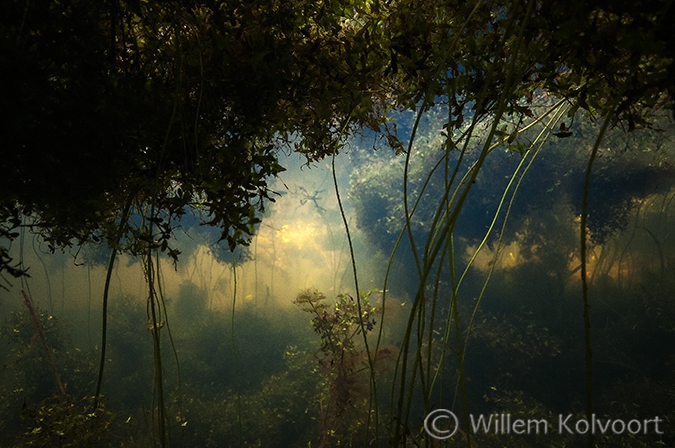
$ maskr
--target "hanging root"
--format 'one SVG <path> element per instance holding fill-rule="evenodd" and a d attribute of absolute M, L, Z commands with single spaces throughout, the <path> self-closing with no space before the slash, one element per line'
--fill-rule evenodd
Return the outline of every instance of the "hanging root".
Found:
<path fill-rule="evenodd" d="M 35 308 L 34 308 L 30 297 L 24 290 L 20 290 L 24 299 L 24 303 L 28 309 L 47 358 L 49 364 L 53 373 L 60 392 L 63 398 L 67 396 L 65 384 L 61 382 L 59 374 L 51 353 L 47 344 L 46 338 L 42 327 L 40 324 Z"/>

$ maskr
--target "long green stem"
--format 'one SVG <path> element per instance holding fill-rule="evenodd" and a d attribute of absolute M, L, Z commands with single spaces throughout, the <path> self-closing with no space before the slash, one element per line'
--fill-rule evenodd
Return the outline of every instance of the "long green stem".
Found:
<path fill-rule="evenodd" d="M 152 259 L 152 252 L 153 248 L 149 245 L 147 253 L 147 259 L 146 276 L 149 289 L 148 294 L 148 299 L 151 317 L 151 330 L 153 342 L 155 380 L 155 386 L 157 391 L 158 425 L 160 440 L 160 445 L 162 448 L 166 447 L 166 413 L 163 390 L 163 370 L 161 354 L 160 331 L 162 326 L 161 321 L 161 316 L 157 299 L 157 293 L 155 289 L 155 270 L 154 263 Z"/>
<path fill-rule="evenodd" d="M 24 299 L 24 303 L 28 309 L 32 320 L 35 327 L 49 364 L 62 397 L 62 398 L 66 398 L 67 396 L 65 384 L 61 381 L 59 373 L 49 348 L 47 344 L 46 337 L 41 324 L 40 323 L 35 309 L 32 304 L 30 296 L 22 288 L 21 293 Z"/>
<path fill-rule="evenodd" d="M 492 232 L 512 184 L 516 178 L 518 173 L 525 162 L 529 153 L 534 146 L 538 143 L 537 148 L 525 168 L 524 172 L 520 175 L 508 205 L 506 211 L 497 243 L 495 252 L 492 264 L 476 302 L 473 312 L 466 330 L 465 341 L 465 348 L 468 343 L 473 324 L 486 289 L 497 263 L 500 253 L 508 219 L 510 215 L 512 207 L 523 180 L 542 149 L 556 123 L 560 120 L 566 109 L 558 107 L 564 102 L 561 100 L 543 115 L 536 120 L 538 122 L 554 110 L 556 110 L 556 114 L 552 117 L 530 146 L 530 149 L 526 152 L 507 185 L 501 198 L 492 221 L 485 234 L 484 238 L 480 243 L 466 266 L 454 288 L 458 291 L 461 285 L 470 268 L 474 262 L 479 252 L 487 242 L 488 237 Z"/>
<path fill-rule="evenodd" d="M 105 363 L 106 348 L 107 342 L 107 317 L 108 301 L 111 278 L 116 258 L 118 247 L 127 224 L 127 222 L 134 194 L 130 194 L 121 216 L 117 234 L 113 243 L 109 260 L 104 288 L 102 308 L 101 350 L 99 369 L 95 394 L 95 408 L 98 407 Z"/>
<path fill-rule="evenodd" d="M 52 291 L 50 277 L 46 265 L 43 260 L 35 246 L 35 242 L 36 238 L 34 237 L 32 241 L 32 246 L 34 252 L 41 264 L 43 268 L 47 285 L 47 289 L 50 311 L 52 315 L 54 313 L 52 295 Z"/>
<path fill-rule="evenodd" d="M 335 166 L 335 157 L 340 139 L 346 130 L 349 123 L 349 118 L 342 127 L 340 136 L 335 146 L 332 158 L 332 174 L 336 197 L 345 229 L 347 239 L 350 251 L 350 255 L 356 295 L 356 300 L 359 318 L 359 327 L 363 336 L 364 344 L 370 372 L 370 391 L 371 409 L 373 402 L 375 405 L 375 425 L 377 434 L 378 420 L 377 397 L 377 386 L 376 384 L 373 355 L 370 351 L 363 315 L 361 300 L 361 295 L 359 287 L 357 269 L 354 249 L 348 222 L 346 216 L 340 194 L 338 184 Z M 368 412 L 367 425 L 366 432 L 370 425 L 370 412 Z"/>
<path fill-rule="evenodd" d="M 169 320 L 166 304 L 163 286 L 162 285 L 161 268 L 159 251 L 155 250 L 155 254 L 157 270 L 156 275 L 156 281 L 158 289 L 161 308 L 164 310 L 165 327 L 166 327 L 173 355 L 176 363 L 178 387 L 178 398 L 179 414 L 182 418 L 183 414 L 182 397 L 182 385 L 180 361 L 178 355 Z"/>
<path fill-rule="evenodd" d="M 159 281 L 159 263 L 156 268 L 152 257 L 157 251 L 154 243 L 149 243 L 144 254 L 144 273 L 148 287 L 148 297 L 146 309 L 149 324 L 147 328 L 151 331 L 153 343 L 154 376 L 153 399 L 157 396 L 157 418 L 160 446 L 163 448 L 167 446 L 167 415 L 164 399 L 163 366 L 161 352 L 161 328 L 167 323 L 162 318 L 162 305 L 155 286 Z M 153 232 L 153 222 L 156 218 L 154 202 L 151 206 L 147 218 L 144 212 L 141 227 L 147 234 L 150 241 L 154 241 Z"/>
<path fill-rule="evenodd" d="M 491 118 L 493 122 L 484 145 L 468 176 L 467 182 L 458 186 L 448 208 L 447 213 L 430 234 L 439 236 L 433 244 L 427 244 L 421 271 L 418 263 L 419 282 L 401 349 L 398 366 L 401 372 L 398 406 L 396 414 L 397 422 L 393 442 L 397 444 L 406 443 L 400 439 L 405 437 L 401 430 L 408 420 L 411 409 L 414 387 L 408 385 L 406 379 L 407 366 L 414 319 L 425 319 L 425 296 L 426 282 L 432 268 L 438 259 L 438 255 L 446 244 L 445 239 L 451 237 L 456 222 L 476 178 L 487 156 L 491 151 L 491 143 L 497 132 L 497 126 L 505 113 L 514 89 L 521 77 L 522 67 L 520 55 L 524 31 L 535 2 L 530 0 L 524 12 L 524 19 L 520 24 L 519 29 L 515 29 L 516 19 L 510 21 L 499 43 L 499 53 L 509 39 L 517 33 L 510 57 L 510 64 L 507 70 L 506 81 Z M 419 346 L 424 335 L 418 334 L 418 349 L 414 355 L 413 367 L 411 371 L 411 384 L 415 382 L 416 368 L 421 360 Z M 488 96 L 486 86 L 479 94 L 475 108 L 480 113 L 485 113 L 483 104 Z M 485 86 L 491 85 L 491 80 L 498 69 L 492 65 L 484 76 Z M 408 235 L 411 235 L 410 216 L 407 212 L 405 217 Z M 522 5 L 513 5 L 514 11 Z M 510 13 L 511 17 L 522 16 Z M 409 163 L 410 152 L 405 163 Z M 407 169 L 405 175 L 407 183 Z M 470 445 L 470 440 L 466 441 Z"/>
<path fill-rule="evenodd" d="M 237 395 L 237 421 L 238 435 L 240 444 L 243 443 L 242 437 L 243 433 L 242 426 L 241 403 L 241 397 L 239 384 L 237 360 L 235 332 L 235 315 L 237 292 L 237 275 L 235 254 L 233 250 L 232 255 L 233 287 L 233 295 L 231 315 L 231 341 L 232 351 L 233 369 L 236 393 Z"/>

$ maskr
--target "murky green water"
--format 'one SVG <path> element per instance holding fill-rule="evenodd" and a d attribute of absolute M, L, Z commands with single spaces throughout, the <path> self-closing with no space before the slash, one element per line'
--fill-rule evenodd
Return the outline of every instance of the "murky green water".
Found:
<path fill-rule="evenodd" d="M 99 410 L 93 404 L 101 347 L 102 300 L 108 254 L 106 247 L 52 254 L 39 238 L 26 231 L 11 252 L 29 268 L 30 278 L 11 280 L 13 287 L 0 291 L 2 313 L 0 446 L 181 446 L 198 447 L 387 446 L 404 433 L 409 446 L 462 446 L 469 432 L 476 446 L 578 446 L 594 428 L 599 446 L 653 446 L 674 443 L 675 375 L 675 246 L 673 200 L 672 133 L 657 137 L 642 133 L 626 144 L 618 133 L 607 140 L 590 193 L 588 270 L 591 332 L 592 404 L 597 421 L 586 422 L 589 350 L 585 344 L 579 245 L 580 189 L 588 140 L 580 136 L 574 145 L 551 140 L 518 186 L 516 199 L 501 196 L 522 158 L 514 153 L 496 153 L 477 180 L 457 221 L 453 247 L 438 245 L 447 255 L 425 265 L 424 250 L 435 224 L 448 173 L 439 168 L 422 194 L 425 177 L 441 156 L 432 119 L 410 157 L 409 205 L 422 195 L 410 225 L 397 247 L 397 238 L 405 226 L 403 199 L 403 158 L 358 142 L 336 161 L 336 173 L 352 242 L 362 300 L 357 300 L 349 246 L 337 199 L 329 159 L 308 168 L 292 157 L 281 161 L 288 169 L 274 184 L 279 194 L 268 210 L 250 246 L 234 252 L 215 244 L 218 235 L 188 215 L 176 235 L 179 263 L 161 256 L 158 263 L 160 293 L 159 318 L 152 320 L 143 260 L 120 255 L 112 272 L 105 365 Z M 433 409 L 446 409 L 457 415 L 459 430 L 447 441 L 435 440 L 424 431 L 425 416 Z M 35 320 L 21 295 L 23 288 L 32 300 Z M 160 350 L 153 346 L 153 326 L 158 328 Z"/>

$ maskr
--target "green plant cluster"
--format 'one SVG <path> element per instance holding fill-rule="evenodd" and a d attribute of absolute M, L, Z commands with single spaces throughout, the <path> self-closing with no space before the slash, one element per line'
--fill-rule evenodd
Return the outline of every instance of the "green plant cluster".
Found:
<path fill-rule="evenodd" d="M 321 346 L 317 353 L 320 367 L 329 394 L 321 404 L 321 420 L 322 446 L 337 446 L 364 443 L 368 428 L 368 380 L 372 361 L 366 347 L 360 343 L 362 337 L 373 329 L 376 323 L 375 316 L 378 310 L 369 303 L 370 293 L 365 293 L 357 300 L 346 294 L 339 295 L 335 304 L 327 303 L 327 298 L 321 292 L 308 290 L 299 294 L 294 301 L 304 311 L 313 314 L 311 325 L 316 334 L 321 337 Z"/>
<path fill-rule="evenodd" d="M 93 4 L 72 0 L 41 5 L 12 1 L 2 4 L 0 31 L 2 42 L 2 106 L 15 110 L 1 119 L 3 174 L 0 182 L 2 237 L 13 240 L 23 217 L 31 217 L 33 229 L 42 231 L 52 248 L 105 239 L 111 247 L 118 247 L 117 226 L 127 202 L 154 203 L 162 213 L 156 224 L 163 230 L 157 244 L 166 250 L 175 224 L 188 207 L 202 210 L 201 221 L 221 229 L 221 238 L 233 247 L 247 241 L 269 194 L 266 180 L 282 171 L 275 153 L 291 143 L 311 159 L 331 153 L 339 131 L 332 123 L 349 117 L 353 122 L 378 127 L 382 87 L 378 64 L 356 56 L 374 53 L 381 44 L 379 38 L 355 23 L 356 5 L 337 3 L 328 10 L 312 1 L 295 1 L 292 5 L 275 2 L 204 2 L 196 4 L 112 1 Z M 129 230 L 129 247 L 153 236 Z M 1 268 L 14 276 L 7 249 L 3 244 Z"/>
<path fill-rule="evenodd" d="M 154 373 L 147 412 L 138 412 L 150 428 L 149 441 L 165 447 L 173 424 L 185 429 L 184 412 L 164 401 L 166 347 L 173 345 L 158 269 L 160 252 L 178 261 L 173 230 L 190 208 L 202 223 L 216 227 L 230 250 L 248 243 L 272 194 L 267 181 L 283 171 L 277 154 L 283 150 L 298 151 L 310 161 L 336 154 L 355 131 L 372 129 L 406 161 L 388 161 L 390 172 L 402 172 L 400 182 L 363 170 L 357 189 L 369 189 L 358 209 L 362 228 L 387 236 L 381 247 L 392 253 L 405 249 L 411 308 L 399 349 L 389 417 L 390 444 L 404 446 L 419 441 L 412 411 L 430 411 L 448 365 L 446 353 L 456 354 L 456 397 L 468 415 L 470 397 L 466 347 L 491 277 L 503 275 L 503 289 L 520 281 L 526 263 L 546 281 L 556 276 L 556 297 L 566 297 L 570 274 L 580 272 L 583 303 L 583 346 L 586 415 L 593 413 L 594 386 L 591 293 L 606 301 L 595 285 L 610 285 L 627 270 L 630 278 L 616 290 L 635 289 L 649 274 L 636 270 L 637 251 L 628 244 L 609 255 L 612 237 L 631 225 L 630 215 L 661 194 L 666 225 L 673 166 L 626 158 L 624 166 L 603 162 L 610 125 L 625 124 L 628 130 L 652 125 L 659 110 L 672 111 L 675 89 L 674 37 L 669 28 L 675 16 L 672 2 L 654 0 L 486 1 L 379 0 L 295 1 L 102 1 L 66 0 L 40 3 L 11 0 L 0 6 L 0 159 L 0 275 L 25 276 L 27 267 L 11 259 L 10 246 L 28 230 L 38 232 L 51 250 L 92 242 L 111 247 L 104 297 L 97 401 L 106 363 L 107 307 L 111 274 L 118 250 L 141 256 L 149 294 L 141 327 L 124 328 L 124 333 L 151 330 Z M 319 351 L 327 393 L 318 410 L 322 445 L 343 445 L 368 440 L 372 415 L 379 431 L 374 359 L 365 334 L 375 326 L 374 313 L 356 287 L 358 298 L 340 297 L 337 309 L 323 308 L 323 295 L 311 293 L 298 300 L 317 316 L 313 325 L 323 342 Z M 230 323 L 232 364 L 219 371 L 235 377 L 222 408 L 237 409 L 232 431 L 245 432 L 236 366 L 235 315 Z M 660 265 L 660 282 L 668 275 L 670 239 L 637 221 L 631 232 L 648 236 L 655 255 L 644 271 Z M 585 117 L 597 117 L 602 124 L 574 150 L 550 151 L 543 143 L 553 138 L 573 143 Z M 65 392 L 53 355 L 33 311 L 38 338 L 62 396 Z M 419 144 L 423 118 L 441 104 L 436 135 Z M 499 252 L 507 244 L 523 246 L 524 258 L 508 253 L 517 268 L 497 270 Z M 510 326 L 478 327 L 493 344 L 505 332 L 518 344 L 523 341 Z M 415 123 L 400 138 L 391 112 L 414 113 Z M 572 232 L 563 209 L 568 203 L 579 218 L 577 246 L 566 245 Z M 538 343 L 531 351 L 498 344 L 491 346 L 527 359 L 544 351 Z M 468 323 L 458 315 L 463 302 L 476 299 Z M 476 271 L 480 249 L 490 249 L 496 256 Z M 536 204 L 553 204 L 552 213 L 530 214 Z M 537 171 L 548 183 L 528 183 L 527 171 Z M 139 353 L 132 353 L 120 370 L 129 372 Z M 212 342 L 215 354 L 226 349 L 218 342 Z M 555 266 L 542 265 L 544 258 L 556 260 Z M 46 408 L 63 417 L 62 408 Z"/>
<path fill-rule="evenodd" d="M 13 312 L 10 318 L 4 321 L 0 331 L 0 335 L 7 344 L 4 355 L 6 360 L 0 379 L 3 402 L 0 408 L 0 430 L 4 446 L 57 446 L 90 447 L 97 446 L 98 440 L 106 435 L 113 418 L 102 402 L 97 408 L 88 394 L 92 384 L 94 369 L 93 363 L 88 354 L 79 348 L 74 348 L 67 329 L 62 322 L 49 314 L 38 309 L 34 312 L 38 320 L 37 325 L 28 311 Z M 45 349 L 49 351 L 50 357 L 46 357 Z M 41 345 L 42 336 L 46 345 Z"/>
<path fill-rule="evenodd" d="M 506 221 L 501 213 L 492 232 L 487 234 L 489 244 L 495 244 L 501 232 L 504 241 L 520 240 L 525 257 L 552 257 L 551 244 L 561 244 L 565 240 L 568 247 L 558 246 L 557 251 L 570 253 L 576 244 L 572 235 L 571 219 L 581 213 L 585 156 L 597 127 L 590 115 L 577 114 L 566 127 L 572 134 L 565 138 L 552 138 L 545 143 L 521 182 L 515 195 Z M 593 242 L 601 244 L 626 228 L 638 203 L 651 195 L 667 192 L 675 183 L 675 168 L 671 162 L 675 145 L 670 121 L 662 116 L 655 124 L 655 129 L 627 132 L 619 128 L 609 132 L 605 140 L 590 188 L 588 215 L 588 229 Z M 408 221 L 415 241 L 424 241 L 436 217 L 437 209 L 447 189 L 461 188 L 458 182 L 447 187 L 444 171 L 439 166 L 447 156 L 451 165 L 458 164 L 459 174 L 467 174 L 479 156 L 481 142 L 487 138 L 488 128 L 477 128 L 465 152 L 446 153 L 442 131 L 445 108 L 439 107 L 426 113 L 420 122 L 410 158 L 407 179 L 408 201 L 416 206 Z M 353 157 L 356 167 L 350 178 L 350 196 L 355 199 L 357 225 L 375 247 L 388 255 L 393 250 L 401 230 L 406 224 L 404 205 L 404 159 L 387 154 L 374 153 L 363 148 L 354 151 Z M 467 246 L 476 244 L 484 238 L 502 198 L 503 191 L 524 157 L 506 147 L 493 151 L 472 186 L 466 202 L 459 213 L 458 222 L 453 231 L 461 254 Z M 533 141 L 540 129 L 534 129 L 518 137 L 524 141 Z M 532 107 L 540 109 L 551 101 L 543 98 Z M 408 270 L 414 270 L 412 258 L 401 256 L 408 264 Z M 403 248 L 409 242 L 405 239 L 399 243 Z"/>
<path fill-rule="evenodd" d="M 32 428 L 20 437 L 21 442 L 20 446 L 24 446 L 48 448 L 54 446 L 73 448 L 98 447 L 101 440 L 105 438 L 111 425 L 112 413 L 101 404 L 95 407 L 93 403 L 93 398 L 86 399 L 81 403 L 74 403 L 61 397 L 54 397 L 45 400 L 27 412 L 27 417 L 31 420 Z"/>
<path fill-rule="evenodd" d="M 285 4 L 274 0 L 242 1 L 164 2 L 105 1 L 92 6 L 81 0 L 34 4 L 15 0 L 4 3 L 0 14 L 2 110 L 7 111 L 1 124 L 3 171 L 0 184 L 0 236 L 10 241 L 16 238 L 15 228 L 26 225 L 41 233 L 52 248 L 105 240 L 112 247 L 118 247 L 120 219 L 132 253 L 136 244 L 151 241 L 175 259 L 179 254 L 171 247 L 172 231 L 187 207 L 203 211 L 201 221 L 221 229 L 220 239 L 232 247 L 247 242 L 270 195 L 266 181 L 282 171 L 276 152 L 289 147 L 314 160 L 335 152 L 346 130 L 369 129 L 379 131 L 398 152 L 404 147 L 388 114 L 391 109 L 411 111 L 444 102 L 449 109 L 445 125 L 450 136 L 468 123 L 473 112 L 481 118 L 506 113 L 531 116 L 530 100 L 538 88 L 570 100 L 573 106 L 625 121 L 630 128 L 649 124 L 652 111 L 672 107 L 673 83 L 672 35 L 666 31 L 674 13 L 673 6 L 661 1 L 615 2 L 575 1 L 563 7 L 555 2 L 460 2 L 343 0 L 324 3 L 300 0 Z M 153 204 L 160 213 L 153 218 L 161 231 L 157 236 L 128 226 L 126 208 L 128 203 Z M 7 245 L 0 247 L 0 268 L 13 276 L 21 275 L 25 268 L 12 262 Z"/>
<path fill-rule="evenodd" d="M 543 293 L 532 295 L 517 285 L 504 282 L 503 276 L 497 276 L 489 292 L 472 328 L 468 342 L 465 363 L 471 410 L 475 414 L 509 413 L 515 418 L 543 418 L 550 422 L 557 422 L 558 415 L 573 413 L 580 419 L 583 415 L 583 367 L 578 361 L 583 355 L 583 344 L 579 337 L 582 327 L 578 315 L 578 291 L 572 287 L 554 299 Z M 598 282 L 591 284 L 591 297 L 597 298 L 590 318 L 598 324 L 594 332 L 594 379 L 596 383 L 595 413 L 603 418 L 639 419 L 652 418 L 657 415 L 668 425 L 675 417 L 672 412 L 675 395 L 672 348 L 675 343 L 675 330 L 672 325 L 672 312 L 666 297 L 672 293 L 672 282 L 657 282 L 621 292 L 616 286 L 616 282 Z M 549 432 L 548 436 L 524 436 L 501 434 L 481 434 L 475 441 L 481 446 L 581 446 L 585 438 Z M 598 446 L 643 447 L 673 444 L 673 434 L 663 428 L 665 433 L 603 435 L 597 440 Z M 527 279 L 531 283 L 539 283 L 542 291 L 547 281 L 533 274 Z M 457 376 L 449 374 L 445 388 L 453 388 Z M 462 313 L 465 317 L 472 312 L 466 308 Z"/>
<path fill-rule="evenodd" d="M 311 354 L 290 345 L 283 354 L 284 366 L 280 371 L 265 378 L 257 385 L 238 394 L 231 388 L 224 389 L 215 385 L 200 390 L 192 387 L 184 388 L 186 393 L 184 419 L 184 425 L 181 429 L 181 440 L 190 446 L 216 447 L 226 446 L 267 447 L 312 446 L 319 440 L 319 422 L 320 414 L 318 398 L 322 392 L 320 375 Z"/>
<path fill-rule="evenodd" d="M 302 307 L 303 311 L 309 312 L 316 315 L 312 320 L 312 326 L 315 332 L 321 337 L 322 343 L 321 350 L 328 359 L 323 363 L 333 364 L 335 360 L 341 358 L 343 351 L 351 352 L 355 349 L 356 343 L 355 337 L 364 332 L 372 331 L 376 322 L 374 318 L 377 308 L 370 306 L 368 299 L 369 294 L 363 296 L 360 301 L 356 301 L 347 294 L 338 295 L 337 302 L 333 305 L 325 303 L 327 299 L 323 294 L 317 291 L 305 291 L 297 296 L 294 303 Z"/>
<path fill-rule="evenodd" d="M 176 341 L 180 363 L 180 372 L 173 362 L 166 326 L 160 330 L 163 340 L 165 379 L 171 444 L 220 447 L 239 440 L 239 446 L 290 446 L 302 440 L 311 441 L 318 439 L 318 402 L 320 377 L 314 358 L 297 346 L 286 347 L 295 341 L 307 346 L 309 333 L 298 332 L 300 317 L 288 315 L 288 326 L 262 318 L 251 311 L 241 313 L 237 320 L 242 329 L 237 333 L 238 367 L 241 379 L 239 391 L 235 386 L 228 315 L 203 309 L 188 322 L 175 326 L 180 335 Z M 0 446 L 149 446 L 158 442 L 149 424 L 153 411 L 151 405 L 153 365 L 147 354 L 152 342 L 146 323 L 146 314 L 139 300 L 128 297 L 113 297 L 110 311 L 111 327 L 107 365 L 108 376 L 103 386 L 104 397 L 96 407 L 91 397 L 76 402 L 60 395 L 53 374 L 37 340 L 35 329 L 26 313 L 17 313 L 1 327 L 3 340 L 8 342 L 7 363 L 0 374 L 0 390 L 5 398 L 0 409 Z M 42 326 L 55 362 L 71 396 L 84 396 L 91 392 L 97 350 L 72 349 L 65 322 L 40 312 Z M 266 359 L 265 369 L 260 368 L 260 358 Z M 187 287 L 183 294 L 196 293 Z"/>
<path fill-rule="evenodd" d="M 466 421 L 471 410 L 482 409 L 492 412 L 490 386 L 501 392 L 518 393 L 547 412 L 565 411 L 563 404 L 581 414 L 583 403 L 595 402 L 594 410 L 610 415 L 615 411 L 608 403 L 631 402 L 631 397 L 605 395 L 632 376 L 628 371 L 636 367 L 647 378 L 659 378 L 667 371 L 656 353 L 633 358 L 624 345 L 610 347 L 599 342 L 620 339 L 630 330 L 622 324 L 614 325 L 615 316 L 645 315 L 646 309 L 628 311 L 618 305 L 644 295 L 653 275 L 663 279 L 673 250 L 668 228 L 673 182 L 672 124 L 664 116 L 655 122 L 655 129 L 625 133 L 621 128 L 608 131 L 600 146 L 593 116 L 562 110 L 554 121 L 540 121 L 537 127 L 521 122 L 517 115 L 504 114 L 499 121 L 478 121 L 468 136 L 454 136 L 463 146 L 449 151 L 443 144 L 443 115 L 448 109 L 442 108 L 418 115 L 406 160 L 359 153 L 355 158 L 364 162 L 352 177 L 351 194 L 356 200 L 357 223 L 372 242 L 391 255 L 390 264 L 402 263 L 408 282 L 395 277 L 388 283 L 415 297 L 402 348 L 403 354 L 397 367 L 401 380 L 393 395 L 391 411 L 400 415 L 423 414 L 441 402 L 461 403 Z M 586 321 L 602 327 L 589 334 L 581 321 L 576 298 L 581 291 L 577 276 L 585 263 L 594 265 L 584 273 L 593 307 Z M 557 109 L 546 96 L 532 103 L 532 122 Z M 649 331 L 631 334 L 635 341 L 671 340 L 672 331 L 665 330 L 654 337 Z M 607 368 L 607 356 L 615 350 L 632 359 L 613 371 Z M 399 428 L 392 443 L 400 445 L 414 433 L 409 420 Z M 581 232 L 588 243 L 587 256 L 580 255 L 578 217 L 587 216 Z M 587 153 L 595 148 L 597 156 L 589 187 L 585 180 L 588 169 Z M 584 397 L 583 377 L 601 390 Z M 635 443 L 664 443 L 667 438 L 653 435 Z M 669 417 L 667 399 L 653 408 Z M 511 147 L 519 139 L 527 144 L 522 152 Z M 594 351 L 580 344 L 582 333 Z M 487 257 L 476 259 L 479 248 L 489 253 Z M 584 371 L 580 360 L 586 357 L 588 368 Z M 667 384 L 661 394 L 672 396 Z M 644 317 L 653 325 L 662 320 Z M 495 447 L 508 439 L 495 438 Z M 558 443 L 584 443 L 565 439 Z M 424 399 L 415 396 L 418 386 Z M 617 438 L 608 443 L 626 443 Z"/>

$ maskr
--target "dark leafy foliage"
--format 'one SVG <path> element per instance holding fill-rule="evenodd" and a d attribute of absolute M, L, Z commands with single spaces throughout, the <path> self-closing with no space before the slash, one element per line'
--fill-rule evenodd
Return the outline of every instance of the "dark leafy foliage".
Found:
<path fill-rule="evenodd" d="M 157 234 L 127 229 L 130 240 L 153 242 L 175 260 L 180 253 L 168 246 L 175 220 L 184 214 L 186 206 L 200 209 L 202 222 L 219 228 L 230 248 L 247 241 L 269 196 L 266 180 L 282 171 L 275 154 L 282 146 L 293 147 L 315 160 L 334 151 L 344 123 L 394 132 L 385 115 L 388 107 L 408 109 L 441 101 L 449 103 L 448 131 L 462 127 L 468 107 L 482 117 L 505 105 L 507 112 L 531 115 L 526 101 L 539 86 L 602 115 L 612 111 L 632 127 L 645 124 L 652 109 L 671 106 L 673 87 L 672 33 L 666 31 L 673 15 L 673 6 L 659 1 L 620 2 L 578 1 L 563 5 L 550 1 L 480 3 L 411 1 L 389 3 L 344 0 L 330 3 L 261 1 L 145 2 L 71 0 L 47 3 L 4 2 L 0 14 L 0 99 L 3 172 L 0 178 L 0 236 L 11 241 L 21 222 L 43 232 L 51 248 L 105 238 L 113 248 L 119 241 L 117 226 L 126 204 L 153 204 Z M 14 277 L 23 273 L 2 247 L 0 267 Z M 395 135 L 386 135 L 391 147 L 403 148 Z"/>
<path fill-rule="evenodd" d="M 355 12 L 349 3 L 334 5 L 335 11 L 311 2 L 209 2 L 185 4 L 178 2 L 89 2 L 73 1 L 34 4 L 16 1 L 4 3 L 0 14 L 2 101 L 3 118 L 1 124 L 3 171 L 0 182 L 0 222 L 14 222 L 1 236 L 11 240 L 22 216 L 31 217 L 36 230 L 43 230 L 52 248 L 106 237 L 113 248 L 117 244 L 116 224 L 127 202 L 155 205 L 160 235 L 133 234 L 132 239 L 157 238 L 164 251 L 172 229 L 171 221 L 183 215 L 185 205 L 201 208 L 203 222 L 218 227 L 231 248 L 246 241 L 269 197 L 266 180 L 282 171 L 274 153 L 292 140 L 311 159 L 331 153 L 340 130 L 339 123 L 349 116 L 353 122 L 377 126 L 378 67 L 374 61 L 357 59 L 359 54 L 369 54 L 380 41 L 363 36 L 369 30 L 349 24 Z M 21 273 L 12 267 L 3 248 L 2 267 L 14 276 Z"/>
<path fill-rule="evenodd" d="M 477 163 L 441 221 L 443 202 L 418 209 L 410 223 L 410 245 L 431 221 L 431 237 L 410 271 L 419 273 L 420 285 L 414 295 L 410 329 L 417 315 L 423 329 L 427 277 L 456 228 L 464 231 L 467 242 L 479 238 L 491 216 L 478 206 L 497 203 L 508 161 L 488 172 L 484 163 L 494 139 L 504 141 L 513 159 L 527 150 L 514 130 L 499 126 L 506 117 L 519 123 L 533 116 L 534 98 L 540 90 L 571 102 L 570 118 L 578 108 L 632 128 L 649 125 L 655 109 L 672 108 L 673 72 L 672 1 L 574 1 L 562 3 L 549 0 L 475 2 L 416 0 L 389 2 L 358 0 L 281 2 L 277 0 L 169 2 L 108 0 L 93 4 L 79 0 L 38 3 L 9 0 L 0 7 L 0 155 L 0 237 L 12 244 L 22 225 L 40 233 L 51 249 L 92 241 L 146 256 L 150 266 L 152 252 L 160 250 L 176 260 L 181 252 L 170 245 L 176 223 L 191 207 L 201 223 L 216 227 L 231 250 L 249 240 L 270 197 L 266 181 L 282 171 L 276 152 L 296 149 L 312 160 L 334 153 L 347 133 L 366 127 L 383 131 L 386 142 L 400 152 L 406 149 L 386 115 L 390 108 L 425 112 L 439 102 L 448 108 L 435 149 L 452 160 Z M 596 183 L 602 204 L 584 206 L 582 221 L 599 240 L 622 227 L 635 199 L 644 198 L 654 187 L 651 179 L 670 181 L 671 167 L 640 165 L 626 176 L 599 162 L 596 168 L 608 167 Z M 371 220 L 373 226 L 391 236 L 410 217 L 399 197 L 369 192 L 373 210 L 389 210 L 390 222 Z M 569 176 L 564 156 L 552 157 L 547 181 L 559 181 L 543 191 L 562 197 L 572 192 L 582 163 L 573 163 Z M 421 351 L 407 332 L 401 347 L 400 404 L 408 390 L 407 363 L 415 356 L 423 379 Z M 556 226 L 552 215 L 534 225 L 527 217 L 528 205 L 512 221 L 525 231 L 507 229 L 513 236 L 534 228 L 541 236 Z M 488 130 L 473 155 L 460 150 L 458 134 L 479 124 Z M 404 443 L 411 432 L 408 421 L 411 399 L 406 408 L 399 406 L 392 443 Z M 345 322 L 342 308 L 329 314 L 317 312 L 319 333 L 328 334 Z M 15 264 L 6 246 L 0 249 L 0 270 L 19 277 L 27 267 Z M 424 201 L 446 197 L 455 184 L 448 182 L 433 179 Z M 150 292 L 156 361 L 159 357 L 159 331 L 165 321 L 154 318 L 155 296 Z M 331 375 L 350 385 L 350 372 L 361 360 L 354 358 Z M 575 125 L 560 124 L 554 134 L 561 141 L 574 142 Z M 422 169 L 406 179 L 419 195 L 428 171 Z M 532 186 L 531 204 L 551 202 L 538 185 Z M 333 387 L 333 403 L 349 402 L 348 388 Z M 164 434 L 164 407 L 160 390 L 158 404 L 162 446 Z M 149 266 L 146 278 L 151 291 L 156 281 Z M 325 365 L 338 357 L 325 350 Z M 342 423 L 345 434 L 355 430 Z M 582 273 L 585 258 L 582 236 Z M 425 402 L 432 392 L 423 389 Z"/>

